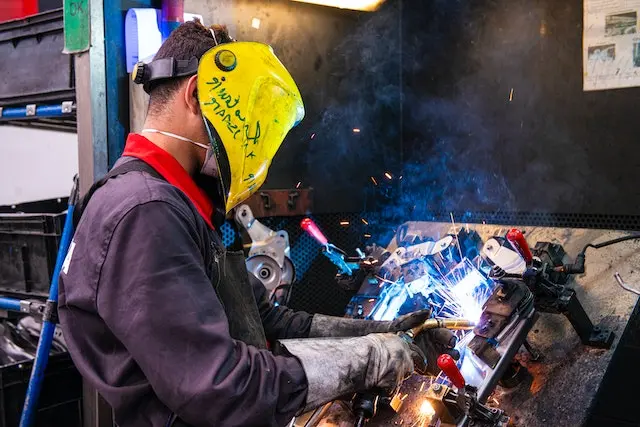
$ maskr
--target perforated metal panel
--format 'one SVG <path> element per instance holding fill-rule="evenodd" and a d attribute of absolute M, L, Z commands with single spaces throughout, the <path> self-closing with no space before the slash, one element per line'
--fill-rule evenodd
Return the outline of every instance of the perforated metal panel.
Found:
<path fill-rule="evenodd" d="M 640 215 L 617 215 L 595 214 L 524 212 L 453 212 L 456 221 L 480 224 L 484 222 L 490 224 L 503 224 L 529 226 L 539 226 L 569 228 L 611 229 L 622 230 L 640 230 Z M 428 218 L 420 218 L 421 220 L 442 221 L 446 222 L 450 221 L 451 212 L 435 212 Z"/>
<path fill-rule="evenodd" d="M 262 223 L 274 230 L 286 230 L 289 234 L 292 260 L 296 269 L 296 279 L 288 306 L 297 310 L 334 315 L 343 315 L 346 306 L 351 296 L 336 285 L 334 278 L 337 272 L 336 267 L 321 254 L 321 246 L 300 228 L 300 222 L 305 217 L 273 217 L 259 219 Z M 355 248 L 362 245 L 363 232 L 360 217 L 353 214 L 324 214 L 311 216 L 318 226 L 331 242 L 345 251 L 349 254 L 355 254 Z M 226 224 L 221 228 L 224 244 L 228 246 L 234 241 L 235 235 L 230 224 Z M 346 220 L 349 224 L 341 225 Z"/>

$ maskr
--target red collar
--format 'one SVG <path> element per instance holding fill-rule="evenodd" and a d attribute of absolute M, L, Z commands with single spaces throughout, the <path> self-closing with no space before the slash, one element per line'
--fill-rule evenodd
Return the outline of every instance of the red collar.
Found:
<path fill-rule="evenodd" d="M 128 137 L 123 154 L 123 156 L 135 157 L 145 162 L 151 166 L 171 184 L 181 190 L 191 201 L 210 228 L 214 229 L 212 222 L 213 205 L 211 201 L 201 189 L 197 186 L 192 178 L 175 158 L 170 154 L 143 136 L 138 134 L 131 133 Z"/>

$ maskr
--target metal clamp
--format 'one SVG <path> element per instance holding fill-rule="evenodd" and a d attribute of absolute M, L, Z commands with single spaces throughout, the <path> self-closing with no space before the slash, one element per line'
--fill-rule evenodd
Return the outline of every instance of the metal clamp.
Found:
<path fill-rule="evenodd" d="M 272 208 L 270 195 L 267 193 L 263 192 L 259 193 L 259 194 L 263 201 L 264 207 L 266 210 L 270 210 Z"/>
<path fill-rule="evenodd" d="M 640 295 L 640 291 L 636 289 L 632 288 L 625 283 L 618 272 L 614 273 L 614 277 L 619 285 L 624 289 L 637 295 Z"/>
<path fill-rule="evenodd" d="M 63 101 L 61 105 L 61 110 L 63 114 L 69 114 L 73 112 L 73 101 Z"/>
<path fill-rule="evenodd" d="M 287 205 L 290 210 L 294 210 L 296 205 L 296 200 L 299 196 L 299 193 L 295 191 L 291 191 L 293 192 L 289 192 L 288 197 Z"/>
<path fill-rule="evenodd" d="M 54 324 L 59 324 L 58 312 L 57 311 L 58 305 L 57 301 L 52 300 L 48 299 L 45 304 L 43 315 L 43 321 L 47 321 Z"/>
<path fill-rule="evenodd" d="M 26 116 L 35 116 L 36 114 L 36 104 L 30 104 L 26 105 Z"/>
<path fill-rule="evenodd" d="M 30 313 L 31 311 L 31 307 L 32 303 L 30 301 L 22 300 L 19 302 L 20 306 L 20 312 L 25 313 Z"/>
<path fill-rule="evenodd" d="M 35 315 L 42 316 L 44 313 L 46 308 L 46 304 L 41 303 L 27 300 L 19 300 L 20 308 L 20 312 Z"/>

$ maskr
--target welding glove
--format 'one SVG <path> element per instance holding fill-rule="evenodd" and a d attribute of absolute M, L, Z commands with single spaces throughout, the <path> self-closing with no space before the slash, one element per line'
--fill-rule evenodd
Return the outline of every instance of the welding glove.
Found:
<path fill-rule="evenodd" d="M 380 333 L 405 331 L 421 324 L 429 318 L 431 314 L 431 310 L 426 309 L 404 315 L 392 321 L 380 321 L 328 316 L 317 314 L 313 316 L 309 334 L 309 338 L 324 337 L 354 337 L 367 335 L 373 333 Z"/>
<path fill-rule="evenodd" d="M 426 364 L 422 353 L 419 348 L 395 334 L 387 333 L 385 334 L 372 334 L 360 337 L 344 338 L 296 339 L 278 341 L 275 351 L 280 354 L 284 354 L 296 357 L 302 364 L 308 383 L 308 391 L 305 406 L 298 413 L 303 413 L 351 393 L 376 389 L 392 394 L 401 382 L 413 372 L 414 368 L 424 369 Z"/>
<path fill-rule="evenodd" d="M 418 372 L 435 376 L 441 371 L 437 364 L 437 358 L 442 354 L 448 354 L 454 358 L 454 360 L 459 360 L 461 354 L 454 348 L 457 342 L 457 338 L 452 331 L 444 328 L 438 328 L 424 331 L 413 339 L 414 343 L 423 353 L 426 356 L 427 364 L 425 371 Z"/>

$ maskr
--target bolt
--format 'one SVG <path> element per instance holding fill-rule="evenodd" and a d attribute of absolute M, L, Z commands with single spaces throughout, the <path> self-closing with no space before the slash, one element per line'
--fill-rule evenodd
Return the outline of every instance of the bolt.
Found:
<path fill-rule="evenodd" d="M 436 383 L 432 384 L 432 390 L 436 392 L 439 392 L 441 389 L 441 385 L 439 383 Z"/>

